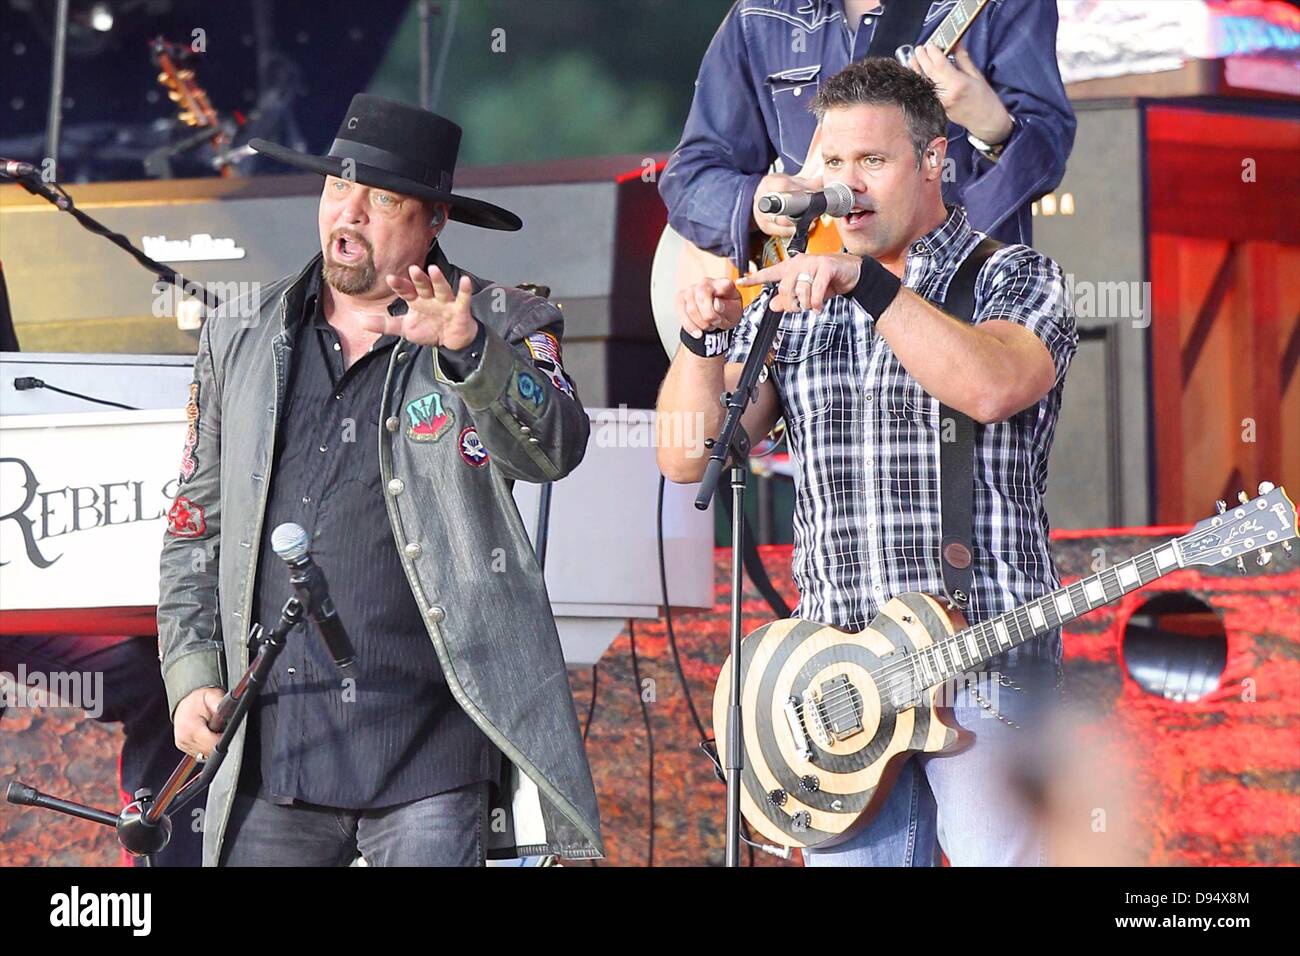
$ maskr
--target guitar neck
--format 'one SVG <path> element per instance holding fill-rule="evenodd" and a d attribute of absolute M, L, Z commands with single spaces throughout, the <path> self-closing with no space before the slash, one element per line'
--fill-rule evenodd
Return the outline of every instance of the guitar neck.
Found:
<path fill-rule="evenodd" d="M 1079 580 L 989 620 L 967 627 L 947 639 L 929 646 L 916 654 L 919 685 L 929 687 L 974 669 L 993 657 L 1066 624 L 1091 611 L 1104 606 L 1184 565 L 1179 538 L 1172 540 L 1126 561 Z"/>
<path fill-rule="evenodd" d="M 959 0 L 954 7 L 926 42 L 927 45 L 937 47 L 947 56 L 954 50 L 970 24 L 982 9 L 988 4 L 991 0 Z"/>
<path fill-rule="evenodd" d="M 1276 544 L 1291 552 L 1290 541 L 1300 537 L 1300 523 L 1295 506 L 1282 488 L 1263 481 L 1260 486 L 1260 496 L 1248 502 L 1244 493 L 1239 494 L 1240 504 L 1228 510 L 1226 502 L 1219 502 L 1219 514 L 1198 522 L 1191 531 L 1128 560 L 1081 579 L 1009 611 L 931 643 L 909 655 L 910 680 L 899 685 L 893 695 L 896 703 L 903 704 L 914 701 L 916 689 L 933 687 L 972 671 L 997 655 L 1062 626 L 1095 609 L 1103 607 L 1177 569 L 1198 565 L 1214 566 L 1236 559 L 1244 571 L 1244 554 L 1258 551 L 1257 562 L 1263 566 L 1272 557 L 1268 550 Z"/>

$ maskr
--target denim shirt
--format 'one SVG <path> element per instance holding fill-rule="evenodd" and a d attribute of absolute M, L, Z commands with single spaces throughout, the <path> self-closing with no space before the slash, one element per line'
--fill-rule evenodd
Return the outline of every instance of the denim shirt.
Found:
<path fill-rule="evenodd" d="M 799 174 L 817 121 L 808 108 L 821 83 L 866 54 L 880 12 L 895 0 L 887 0 L 852 33 L 846 24 L 843 0 L 739 0 L 718 29 L 701 63 L 694 98 L 680 142 L 668 161 L 659 186 L 672 228 L 699 247 L 731 258 L 742 270 L 747 259 L 754 193 L 759 182 L 778 158 L 786 174 Z M 1057 9 L 1052 0 L 991 0 L 970 26 L 962 42 L 1016 122 L 998 161 L 991 161 L 973 147 L 962 127 L 950 124 L 944 201 L 966 207 L 972 227 L 1006 243 L 1031 243 L 1031 202 L 1059 185 L 1073 141 L 1076 123 L 1056 63 Z M 915 42 L 923 43 L 950 12 L 956 0 L 934 0 Z"/>

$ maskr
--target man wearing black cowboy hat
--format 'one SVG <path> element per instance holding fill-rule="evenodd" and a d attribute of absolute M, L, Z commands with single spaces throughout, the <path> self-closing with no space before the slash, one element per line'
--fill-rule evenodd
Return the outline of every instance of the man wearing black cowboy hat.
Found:
<path fill-rule="evenodd" d="M 284 521 L 302 525 L 356 650 L 355 665 L 340 672 L 314 635 L 295 632 L 209 790 L 204 826 L 204 865 L 343 865 L 360 855 L 377 865 L 475 865 L 487 857 L 551 853 L 578 859 L 602 855 L 596 802 L 545 585 L 511 495 L 513 480 L 556 481 L 577 466 L 585 451 L 590 423 L 561 364 L 562 314 L 546 300 L 472 276 L 447 261 L 437 240 L 448 218 L 489 229 L 517 230 L 521 220 L 501 208 L 451 192 L 460 128 L 435 114 L 378 97 L 357 95 L 326 157 L 308 156 L 256 139 L 254 149 L 326 177 L 319 207 L 320 254 L 297 275 L 279 279 L 231 318 L 210 318 L 201 331 L 180 480 L 163 548 L 158 616 L 162 665 L 179 748 L 205 758 L 218 740 L 207 725 L 225 689 L 249 664 L 245 635 L 254 622 L 272 626 L 290 592 L 285 569 L 270 547 L 271 531 Z"/>

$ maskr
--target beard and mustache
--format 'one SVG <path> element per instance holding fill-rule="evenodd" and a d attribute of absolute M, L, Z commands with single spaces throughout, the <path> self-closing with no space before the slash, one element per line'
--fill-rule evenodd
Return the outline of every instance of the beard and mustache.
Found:
<path fill-rule="evenodd" d="M 336 229 L 331 233 L 329 245 L 322 266 L 322 276 L 331 288 L 344 295 L 358 295 L 372 290 L 376 280 L 376 271 L 373 247 L 363 236 L 350 230 Z M 340 238 L 345 238 L 365 253 L 359 261 L 350 263 L 341 262 L 332 258 Z"/>

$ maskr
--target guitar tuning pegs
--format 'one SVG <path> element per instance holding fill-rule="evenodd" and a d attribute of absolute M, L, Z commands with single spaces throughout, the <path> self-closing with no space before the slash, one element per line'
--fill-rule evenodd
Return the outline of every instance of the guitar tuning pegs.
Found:
<path fill-rule="evenodd" d="M 1238 496 L 1238 501 L 1243 504 L 1249 501 L 1247 494 L 1243 491 L 1239 491 Z"/>
<path fill-rule="evenodd" d="M 1284 541 L 1281 543 L 1284 550 L 1287 554 L 1291 553 L 1293 549 L 1289 541 Z"/>
<path fill-rule="evenodd" d="M 1225 500 L 1220 499 L 1216 501 L 1216 508 L 1219 514 L 1225 513 L 1227 509 L 1227 504 Z"/>
<path fill-rule="evenodd" d="M 1271 561 L 1272 556 L 1267 547 L 1262 547 L 1257 551 L 1256 564 L 1262 567 L 1267 565 Z"/>
<path fill-rule="evenodd" d="M 1241 555 L 1236 558 L 1236 566 L 1239 573 L 1245 574 L 1247 570 L 1245 564 L 1244 559 Z"/>
<path fill-rule="evenodd" d="M 1259 482 L 1258 489 L 1258 493 L 1261 495 L 1265 495 L 1273 491 L 1275 487 L 1273 483 L 1268 481 Z"/>

